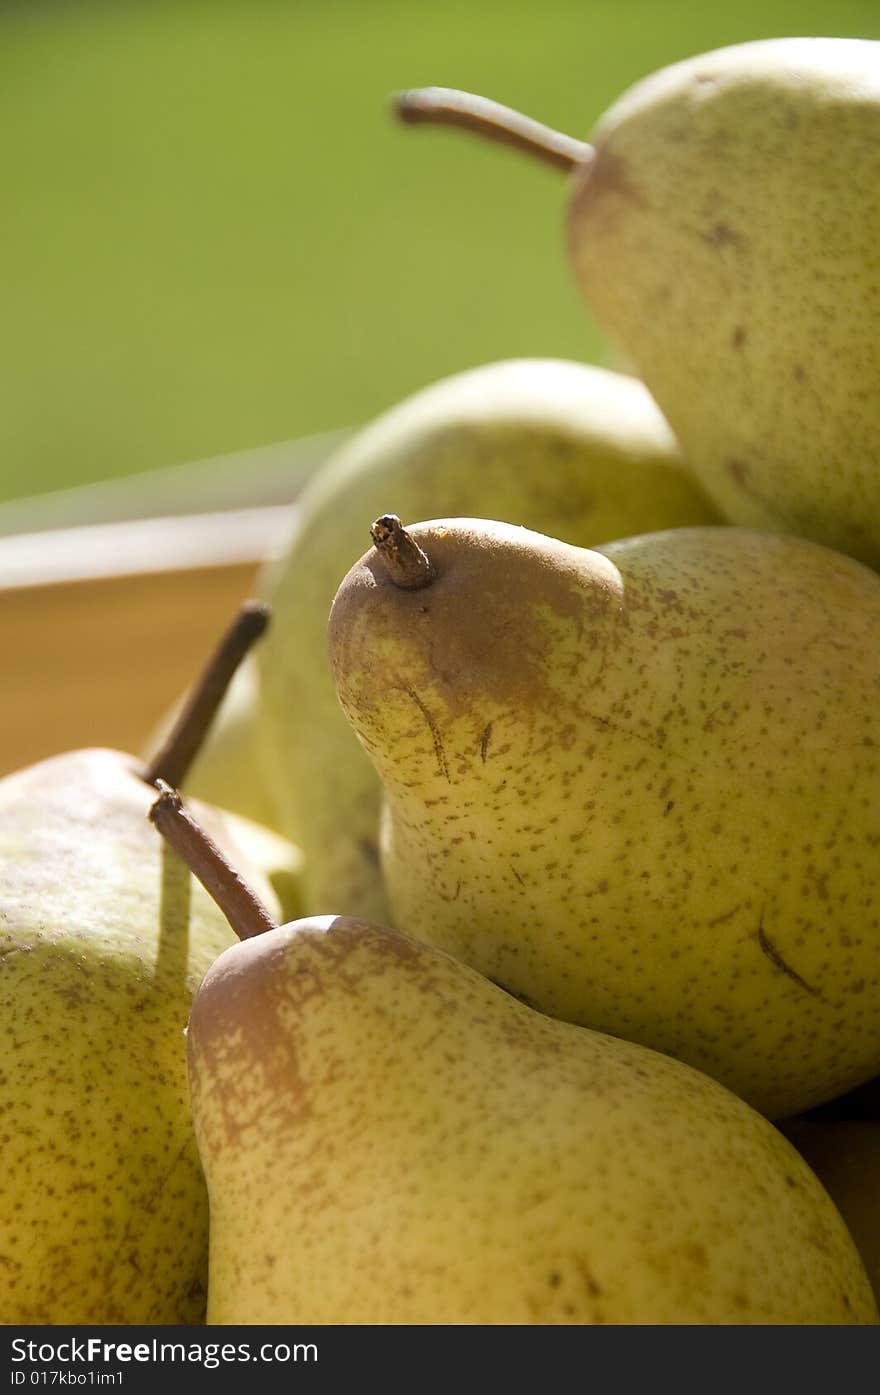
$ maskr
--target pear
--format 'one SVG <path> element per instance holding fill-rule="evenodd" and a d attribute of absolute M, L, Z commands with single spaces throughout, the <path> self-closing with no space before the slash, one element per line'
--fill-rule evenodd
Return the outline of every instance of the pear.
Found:
<path fill-rule="evenodd" d="M 809 37 L 752 41 L 688 59 L 645 78 L 620 97 L 597 123 L 591 146 L 568 140 L 493 105 L 440 89 L 404 95 L 398 111 L 406 120 L 451 120 L 523 147 L 574 173 L 567 223 L 569 248 L 576 279 L 601 326 L 633 363 L 675 431 L 690 465 L 730 522 L 809 536 L 880 567 L 880 411 L 877 390 L 880 314 L 876 251 L 880 238 L 880 43 L 868 40 Z"/>
<path fill-rule="evenodd" d="M 576 181 L 569 212 L 569 245 L 578 281 L 601 324 L 627 351 L 678 434 L 694 470 L 731 522 L 797 532 L 880 566 L 880 414 L 876 392 L 880 329 L 876 250 L 880 237 L 880 43 L 805 37 L 741 44 L 680 63 L 639 83 L 612 106 L 595 131 L 596 157 Z"/>
<path fill-rule="evenodd" d="M 0 780 L 0 1022 L 4 1043 L 0 1107 L 4 1122 L 4 1163 L 0 1189 L 0 1321 L 6 1324 L 188 1324 L 203 1320 L 206 1302 L 208 1207 L 189 1110 L 184 1033 L 192 994 L 208 966 L 234 939 L 224 916 L 172 852 L 158 844 L 146 820 L 159 767 L 184 771 L 234 664 L 265 622 L 264 607 L 245 607 L 209 664 L 176 730 L 147 773 L 133 756 L 98 748 L 59 755 Z M 274 909 L 279 905 L 261 867 L 288 865 L 293 854 L 264 855 L 254 827 L 204 806 L 201 817 Z"/>
<path fill-rule="evenodd" d="M 403 530 L 392 516 L 373 528 L 378 545 L 354 566 L 340 587 L 329 621 L 331 660 L 341 704 L 382 779 L 386 793 L 383 863 L 396 926 L 449 951 L 553 1016 L 627 1037 L 678 1057 L 714 1076 L 772 1118 L 797 1113 L 877 1073 L 880 1062 L 880 884 L 876 863 L 880 793 L 880 577 L 846 556 L 805 540 L 734 528 L 692 528 L 653 533 L 587 550 L 502 523 L 442 519 Z M 404 543 L 426 559 L 425 585 L 398 585 Z"/>
<path fill-rule="evenodd" d="M 7 1324 L 190 1323 L 203 1320 L 207 1271 L 207 1202 L 189 1115 L 183 1035 L 192 994 L 209 965 L 234 939 L 222 914 L 175 857 L 155 842 L 145 818 L 156 792 L 140 778 L 135 758 L 110 750 L 84 750 L 60 755 L 0 780 L 0 953 L 3 963 L 0 1009 L 5 1048 L 0 1103 L 5 1121 L 4 1164 L 0 1187 L 0 1321 Z M 272 903 L 272 892 L 228 833 L 224 839 Z M 211 826 L 224 838 L 216 815 Z"/>
<path fill-rule="evenodd" d="M 277 809 L 277 827 L 304 850 L 304 909 L 321 913 L 331 906 L 381 920 L 388 914 L 378 866 L 379 783 L 337 707 L 326 657 L 326 620 L 338 583 L 369 540 L 364 525 L 394 502 L 414 518 L 450 513 L 505 518 L 585 544 L 655 528 L 717 521 L 717 516 L 687 472 L 671 432 L 644 387 L 633 378 L 594 367 L 554 360 L 513 360 L 486 365 L 441 381 L 403 402 L 356 435 L 317 476 L 298 504 L 293 532 L 281 559 L 266 574 L 262 588 L 273 606 L 274 624 L 258 654 L 260 693 L 258 712 L 266 786 Z"/>
<path fill-rule="evenodd" d="M 674 1060 L 636 1045 L 543 1017 L 449 956 L 403 934 L 352 918 L 327 916 L 288 924 L 231 947 L 210 968 L 193 1001 L 187 1040 L 193 1114 L 211 1200 L 209 1324 L 396 1324 L 877 1323 L 877 1310 L 851 1239 L 820 1184 L 774 1127 L 713 1081 Z"/>

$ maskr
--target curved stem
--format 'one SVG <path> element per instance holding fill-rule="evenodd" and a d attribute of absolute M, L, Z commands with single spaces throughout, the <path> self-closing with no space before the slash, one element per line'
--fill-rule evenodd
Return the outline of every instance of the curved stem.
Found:
<path fill-rule="evenodd" d="M 221 639 L 187 698 L 167 738 L 142 773 L 142 777 L 149 785 L 161 780 L 174 787 L 181 786 L 200 749 L 232 678 L 249 650 L 266 629 L 270 619 L 270 608 L 262 602 L 250 600 L 245 602 Z"/>
<path fill-rule="evenodd" d="M 156 784 L 160 794 L 148 812 L 150 820 L 168 843 L 187 865 L 222 911 L 241 941 L 278 927 L 260 900 L 185 806 L 178 792 L 160 778 Z"/>
<path fill-rule="evenodd" d="M 495 101 L 457 90 L 438 87 L 429 87 L 399 92 L 393 99 L 393 109 L 399 120 L 412 124 L 441 124 L 457 126 L 496 142 L 514 147 L 558 168 L 568 172 L 590 161 L 595 153 L 592 146 L 555 130 Z"/>

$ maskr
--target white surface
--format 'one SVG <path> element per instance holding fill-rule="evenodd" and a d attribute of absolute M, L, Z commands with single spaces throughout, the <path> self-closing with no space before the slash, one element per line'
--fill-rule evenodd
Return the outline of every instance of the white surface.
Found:
<path fill-rule="evenodd" d="M 292 522 L 292 505 L 282 504 L 210 513 L 133 520 L 0 537 L 0 588 L 17 588 L 93 578 L 264 561 L 275 553 L 285 539 Z"/>

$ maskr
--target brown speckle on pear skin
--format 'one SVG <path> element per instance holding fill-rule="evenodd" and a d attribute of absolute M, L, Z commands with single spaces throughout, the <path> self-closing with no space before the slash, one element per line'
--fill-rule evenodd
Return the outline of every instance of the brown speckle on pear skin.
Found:
<path fill-rule="evenodd" d="M 449 781 L 449 772 L 442 739 L 436 723 L 429 710 L 413 687 L 404 684 L 404 690 L 415 704 L 429 729 L 434 746 L 438 769 L 441 775 L 445 780 Z"/>
<path fill-rule="evenodd" d="M 730 458 L 725 463 L 726 468 L 731 477 L 743 488 L 749 488 L 749 467 L 744 461 L 734 458 Z"/>
<path fill-rule="evenodd" d="M 808 993 L 821 998 L 820 990 L 803 979 L 783 957 L 778 947 L 771 939 L 765 929 L 762 921 L 759 925 L 757 931 L 757 939 L 761 950 L 777 968 Z"/>
<path fill-rule="evenodd" d="M 480 754 L 483 764 L 485 764 L 488 756 L 489 745 L 492 733 L 493 724 L 491 721 L 486 724 L 481 735 L 480 744 Z"/>
<path fill-rule="evenodd" d="M 700 234 L 701 239 L 711 246 L 719 249 L 727 247 L 740 248 L 745 245 L 745 240 L 741 234 L 724 222 L 719 222 Z"/>

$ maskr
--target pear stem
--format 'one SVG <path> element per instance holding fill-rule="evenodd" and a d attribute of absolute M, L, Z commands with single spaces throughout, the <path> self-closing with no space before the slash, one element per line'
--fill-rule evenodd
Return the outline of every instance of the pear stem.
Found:
<path fill-rule="evenodd" d="M 418 589 L 428 585 L 435 579 L 435 570 L 429 558 L 402 525 L 398 515 L 386 514 L 377 519 L 371 526 L 371 536 L 378 553 L 392 582 L 403 589 Z"/>
<path fill-rule="evenodd" d="M 143 780 L 154 785 L 160 780 L 173 787 L 182 785 L 205 739 L 206 735 L 234 675 L 246 655 L 268 626 L 271 612 L 267 604 L 249 599 L 243 605 L 221 639 L 187 698 L 166 740 L 142 773 Z"/>
<path fill-rule="evenodd" d="M 150 808 L 149 818 L 162 836 L 187 865 L 222 911 L 241 941 L 278 927 L 260 900 L 185 806 L 179 793 L 162 780 L 158 779 L 159 796 Z"/>
<path fill-rule="evenodd" d="M 404 91 L 394 95 L 391 106 L 398 119 L 408 124 L 440 124 L 460 127 L 495 142 L 511 146 L 568 173 L 593 159 L 594 150 L 592 146 L 551 128 L 499 103 L 477 95 L 457 90 L 438 87 L 427 87 Z"/>

